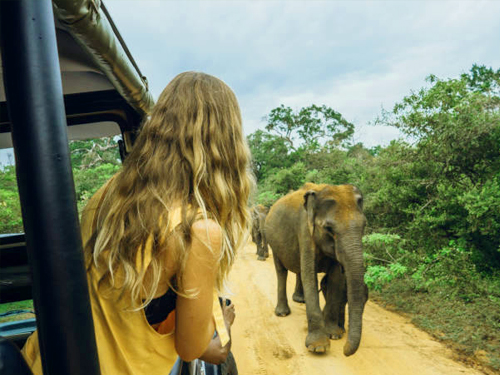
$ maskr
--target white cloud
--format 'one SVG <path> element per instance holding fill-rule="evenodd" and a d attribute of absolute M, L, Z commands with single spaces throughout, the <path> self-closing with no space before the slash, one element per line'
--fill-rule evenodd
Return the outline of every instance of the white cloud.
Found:
<path fill-rule="evenodd" d="M 128 1 L 113 0 L 105 2 L 144 74 L 148 76 L 153 93 L 157 95 L 175 74 L 185 70 L 200 70 L 220 77 L 232 87 L 240 100 L 246 135 L 266 125 L 260 120 L 273 108 L 281 104 L 297 108 L 315 103 L 329 105 L 357 125 L 357 137 L 369 146 L 377 142 L 384 144 L 400 135 L 395 129 L 368 126 L 380 113 L 381 106 L 389 110 L 408 93 L 425 85 L 424 78 L 431 73 L 443 78 L 456 77 L 476 63 L 499 67 L 498 40 L 500 33 L 500 2 L 484 1 L 420 1 L 416 2 L 386 1 Z"/>

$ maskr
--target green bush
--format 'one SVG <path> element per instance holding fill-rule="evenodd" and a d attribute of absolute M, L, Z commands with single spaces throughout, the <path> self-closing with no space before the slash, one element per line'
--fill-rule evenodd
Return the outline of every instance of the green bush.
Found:
<path fill-rule="evenodd" d="M 276 173 L 270 177 L 270 182 L 274 188 L 274 193 L 281 195 L 286 194 L 291 191 L 297 190 L 304 184 L 306 172 L 305 165 L 301 162 L 295 164 L 289 168 L 284 168 L 276 171 Z"/>
<path fill-rule="evenodd" d="M 20 233 L 24 231 L 23 227 L 20 203 L 16 180 L 15 167 L 13 166 L 7 166 L 0 170 L 0 234 L 9 233 Z"/>
<path fill-rule="evenodd" d="M 261 204 L 267 207 L 273 206 L 271 205 L 280 198 L 280 195 L 274 193 L 269 191 L 264 191 L 258 195 L 256 202 L 257 204 Z"/>
<path fill-rule="evenodd" d="M 77 204 L 80 212 L 95 192 L 110 178 L 119 170 L 120 166 L 112 164 L 102 164 L 90 169 L 83 169 L 75 168 L 73 169 L 76 191 Z"/>
<path fill-rule="evenodd" d="M 368 266 L 364 277 L 365 281 L 369 289 L 380 291 L 387 284 L 393 281 L 394 279 L 403 277 L 408 271 L 407 267 L 399 263 L 392 263 L 387 266 L 376 265 L 372 266 Z"/>
<path fill-rule="evenodd" d="M 364 254 L 368 265 L 387 264 L 400 261 L 406 253 L 403 248 L 406 242 L 399 235 L 395 234 L 371 233 L 363 237 Z"/>

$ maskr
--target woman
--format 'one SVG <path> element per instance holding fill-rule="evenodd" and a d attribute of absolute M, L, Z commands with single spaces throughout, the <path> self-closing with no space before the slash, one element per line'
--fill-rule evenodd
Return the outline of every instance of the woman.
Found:
<path fill-rule="evenodd" d="M 242 131 L 240 110 L 235 95 L 227 85 L 217 78 L 203 73 L 187 72 L 176 76 L 162 92 L 150 116 L 143 125 L 132 150 L 124 162 L 122 169 L 93 196 L 84 210 L 81 222 L 92 307 L 100 365 L 102 374 L 167 374 L 178 355 L 186 362 L 203 355 L 213 335 L 217 319 L 213 319 L 214 291 L 221 291 L 237 250 L 245 239 L 250 219 L 247 203 L 253 183 L 249 170 L 250 155 Z M 175 331 L 169 334 L 160 334 L 148 322 L 144 309 L 154 300 L 168 298 L 175 290 Z M 36 331 L 22 350 L 35 374 L 42 374 Z"/>

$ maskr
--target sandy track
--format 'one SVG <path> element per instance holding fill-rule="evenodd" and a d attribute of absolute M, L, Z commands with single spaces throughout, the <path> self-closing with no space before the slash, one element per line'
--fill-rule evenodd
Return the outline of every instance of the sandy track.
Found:
<path fill-rule="evenodd" d="M 356 354 L 347 358 L 341 353 L 346 337 L 336 341 L 332 340 L 330 350 L 324 355 L 315 355 L 308 352 L 304 344 L 307 331 L 305 305 L 295 303 L 291 300 L 296 276 L 290 273 L 288 279 L 288 293 L 291 316 L 279 318 L 274 315 L 276 299 L 276 279 L 272 255 L 264 262 L 256 260 L 254 243 L 249 243 L 239 255 L 231 274 L 232 299 L 236 307 L 236 319 L 232 330 L 233 342 L 232 348 L 241 375 L 266 374 L 299 374 L 314 375 L 318 374 L 355 375 L 433 375 L 484 374 L 453 361 L 451 351 L 425 333 L 417 329 L 404 318 L 396 314 L 387 311 L 371 302 L 366 305 L 363 324 L 363 334 L 361 344 Z"/>

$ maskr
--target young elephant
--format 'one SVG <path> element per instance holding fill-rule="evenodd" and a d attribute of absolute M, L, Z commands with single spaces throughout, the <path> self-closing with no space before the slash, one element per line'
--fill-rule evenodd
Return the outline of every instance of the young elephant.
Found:
<path fill-rule="evenodd" d="M 252 208 L 252 238 L 253 242 L 257 244 L 257 250 L 258 260 L 263 260 L 264 262 L 269 255 L 268 248 L 266 239 L 264 226 L 265 222 L 266 216 L 269 210 L 268 208 L 262 205 L 258 205 Z"/>
<path fill-rule="evenodd" d="M 345 331 L 344 327 L 345 305 L 349 303 L 349 329 L 347 341 L 344 347 L 344 354 L 348 356 L 354 354 L 358 348 L 361 337 L 363 309 L 367 299 L 367 290 L 364 280 L 364 272 L 362 248 L 362 237 L 366 221 L 362 208 L 362 193 L 353 185 L 317 185 L 309 183 L 302 188 L 280 199 L 272 206 L 266 220 L 265 230 L 268 242 L 272 249 L 278 281 L 278 300 L 275 312 L 279 317 L 290 314 L 286 293 L 286 282 L 288 270 L 297 274 L 297 284 L 293 299 L 300 302 L 302 290 L 305 302 L 308 322 L 308 334 L 306 338 L 306 347 L 313 352 L 324 352 L 330 347 L 329 338 L 339 339 Z M 327 272 L 321 283 L 326 303 L 322 313 L 319 304 L 318 285 L 317 272 Z"/>

